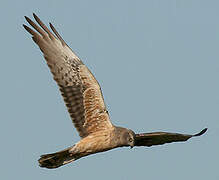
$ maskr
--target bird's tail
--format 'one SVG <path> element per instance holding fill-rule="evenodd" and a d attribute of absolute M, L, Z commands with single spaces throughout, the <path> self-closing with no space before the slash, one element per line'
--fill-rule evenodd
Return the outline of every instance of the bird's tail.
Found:
<path fill-rule="evenodd" d="M 61 166 L 69 163 L 75 161 L 75 160 L 80 158 L 81 157 L 77 157 L 79 156 L 75 154 L 75 155 L 69 152 L 69 150 L 73 147 L 70 147 L 66 149 L 55 153 L 49 154 L 41 155 L 40 159 L 38 160 L 40 167 L 43 167 L 51 169 L 53 168 L 57 168 Z"/>

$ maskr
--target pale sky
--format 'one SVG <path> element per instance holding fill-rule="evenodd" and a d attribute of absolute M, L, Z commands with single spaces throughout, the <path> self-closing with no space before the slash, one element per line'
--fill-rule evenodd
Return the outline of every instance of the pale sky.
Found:
<path fill-rule="evenodd" d="M 110 180 L 114 179 L 123 180 L 144 179 L 157 180 L 161 179 L 176 180 L 194 179 L 205 180 L 215 180 L 219 178 L 218 165 L 219 160 L 218 156 L 219 148 L 218 138 L 219 128 L 219 82 L 219 1 L 213 0 L 155 0 L 147 1 L 113 0 L 109 1 L 93 0 L 69 1 L 45 0 L 29 1 L 31 0 L 7 1 L 2 0 L 0 4 L 1 26 L 1 43 L 0 77 L 1 85 L 0 104 L 1 110 L 0 117 L 2 122 L 0 128 L 1 152 L 0 175 L 1 179 L 9 180 L 14 179 L 50 179 L 54 180 L 63 179 L 99 179 Z M 25 22 L 24 16 L 32 17 L 34 11 L 46 25 L 51 21 L 68 44 L 91 70 L 101 85 L 106 105 L 113 124 L 133 129 L 137 133 L 142 132 L 163 131 L 195 134 L 206 127 L 210 128 L 205 135 L 192 139 L 185 143 L 176 143 L 153 147 L 129 148 L 121 148 L 83 158 L 73 163 L 54 170 L 39 168 L 37 160 L 41 154 L 50 153 L 61 150 L 77 142 L 79 137 L 71 121 L 57 86 L 52 77 L 40 51 L 22 26 Z"/>

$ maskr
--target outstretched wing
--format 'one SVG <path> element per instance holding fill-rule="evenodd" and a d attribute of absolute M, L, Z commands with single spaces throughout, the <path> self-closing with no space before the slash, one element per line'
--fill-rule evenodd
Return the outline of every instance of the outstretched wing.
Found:
<path fill-rule="evenodd" d="M 136 134 L 135 139 L 135 146 L 150 146 L 148 147 L 155 145 L 161 145 L 167 143 L 177 142 L 182 141 L 186 141 L 192 137 L 199 136 L 200 136 L 206 132 L 207 131 L 207 127 L 200 132 L 200 133 L 193 135 L 184 134 L 174 133 L 162 132 L 144 133 L 140 134 Z"/>
<path fill-rule="evenodd" d="M 35 14 L 33 14 L 34 18 L 40 26 L 40 27 L 27 17 L 24 17 L 27 21 L 36 31 L 32 29 L 25 25 L 23 25 L 26 30 L 31 34 L 34 41 L 39 47 L 43 53 L 47 63 L 52 73 L 55 80 L 59 86 L 60 90 L 65 102 L 69 112 L 72 120 L 80 136 L 84 137 L 93 132 L 105 129 L 112 128 L 113 126 L 110 121 L 104 102 L 99 84 L 89 70 L 68 46 L 58 33 L 52 24 L 50 22 L 50 26 L 54 34 L 49 30 Z"/>

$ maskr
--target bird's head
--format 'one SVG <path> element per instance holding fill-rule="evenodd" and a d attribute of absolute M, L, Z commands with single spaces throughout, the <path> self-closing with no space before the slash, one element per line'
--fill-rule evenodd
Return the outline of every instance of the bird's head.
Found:
<path fill-rule="evenodd" d="M 123 133 L 122 138 L 123 143 L 127 146 L 131 146 L 129 147 L 133 148 L 135 144 L 135 134 L 132 130 L 128 129 L 125 129 Z"/>
<path fill-rule="evenodd" d="M 134 148 L 135 142 L 135 133 L 131 130 L 126 128 L 120 127 L 116 127 L 114 132 L 114 136 L 113 141 L 115 143 L 116 147 L 129 146 L 132 148 L 133 146 Z"/>

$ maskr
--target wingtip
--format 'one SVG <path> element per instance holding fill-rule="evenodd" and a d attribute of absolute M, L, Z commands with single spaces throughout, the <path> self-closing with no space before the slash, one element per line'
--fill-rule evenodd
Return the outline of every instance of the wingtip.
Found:
<path fill-rule="evenodd" d="M 34 13 L 33 12 L 33 16 L 36 21 L 39 19 L 37 15 Z"/>
<path fill-rule="evenodd" d="M 31 25 L 33 22 L 29 17 L 25 16 L 24 16 L 27 22 Z"/>
<path fill-rule="evenodd" d="M 23 23 L 23 27 L 26 28 L 24 29 L 28 31 L 29 29 L 29 27 L 24 24 Z"/>
<path fill-rule="evenodd" d="M 50 21 L 49 24 L 49 25 L 52 30 L 54 27 Z"/>
<path fill-rule="evenodd" d="M 202 131 L 192 136 L 200 136 L 204 134 L 208 129 L 209 128 L 204 128 Z"/>
<path fill-rule="evenodd" d="M 34 17 L 36 17 L 38 16 L 34 13 L 32 13 Z M 25 17 L 24 15 L 25 19 L 29 19 L 26 15 Z"/>
<path fill-rule="evenodd" d="M 29 19 L 27 16 L 24 16 L 24 17 L 26 20 Z"/>
<path fill-rule="evenodd" d="M 30 33 L 30 34 L 34 35 L 33 30 L 24 24 L 23 25 L 24 29 Z"/>

